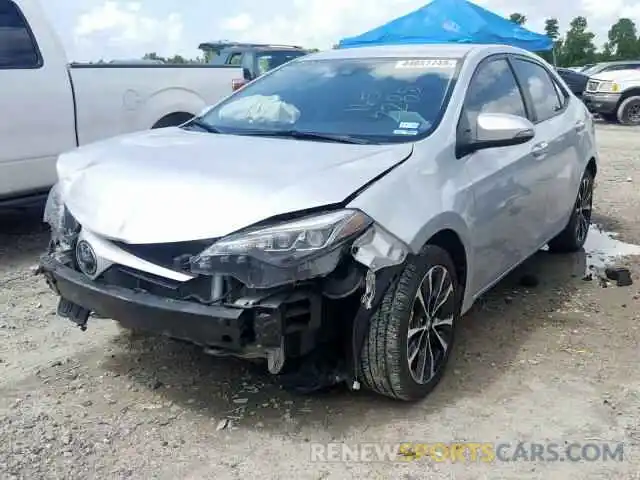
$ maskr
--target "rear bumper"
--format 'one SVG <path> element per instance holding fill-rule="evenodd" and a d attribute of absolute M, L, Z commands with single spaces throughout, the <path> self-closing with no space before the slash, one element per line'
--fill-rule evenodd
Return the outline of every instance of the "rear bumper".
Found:
<path fill-rule="evenodd" d="M 597 94 L 584 92 L 582 98 L 583 101 L 589 110 L 590 112 L 600 114 L 612 114 L 616 112 L 619 101 L 621 97 L 620 94 Z"/>
<path fill-rule="evenodd" d="M 273 293 L 256 298 L 250 307 L 234 305 L 207 305 L 194 302 L 175 300 L 112 285 L 105 285 L 89 279 L 81 273 L 58 261 L 54 257 L 47 255 L 40 260 L 40 271 L 47 279 L 50 286 L 61 298 L 61 302 L 69 302 L 83 308 L 87 315 L 92 312 L 102 317 L 116 320 L 125 327 L 159 334 L 188 341 L 200 345 L 241 353 L 249 350 L 279 348 L 286 337 L 293 333 L 298 334 L 296 349 L 298 354 L 304 354 L 306 349 L 302 344 L 309 343 L 308 348 L 312 347 L 312 342 L 300 342 L 300 336 L 313 335 L 320 325 L 322 312 L 320 296 L 311 291 L 299 290 Z"/>

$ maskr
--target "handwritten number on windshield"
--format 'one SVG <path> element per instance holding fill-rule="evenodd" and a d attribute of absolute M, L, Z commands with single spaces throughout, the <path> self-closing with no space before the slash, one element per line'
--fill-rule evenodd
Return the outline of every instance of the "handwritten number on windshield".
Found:
<path fill-rule="evenodd" d="M 388 94 L 384 97 L 381 92 L 375 91 L 365 91 L 361 92 L 359 100 L 354 104 L 349 105 L 345 110 L 348 111 L 364 111 L 369 112 L 376 118 L 381 118 L 388 115 L 389 112 L 398 111 L 408 111 L 410 104 L 421 102 L 422 89 L 415 87 L 400 87 L 395 91 Z"/>

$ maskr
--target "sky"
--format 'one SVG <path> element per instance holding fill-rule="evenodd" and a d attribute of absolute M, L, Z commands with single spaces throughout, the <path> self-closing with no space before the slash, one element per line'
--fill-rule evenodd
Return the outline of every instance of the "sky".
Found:
<path fill-rule="evenodd" d="M 293 44 L 313 48 L 329 48 L 341 38 L 360 34 L 430 2 L 423 0 L 181 0 L 40 0 L 51 21 L 61 37 L 70 61 L 83 61 L 139 58 L 147 52 L 155 52 L 162 56 L 182 55 L 193 59 L 200 53 L 196 46 L 203 41 L 223 40 Z M 599 46 L 605 42 L 608 29 L 619 17 L 629 17 L 640 26 L 640 0 L 478 0 L 474 2 L 504 16 L 517 11 L 527 17 L 527 28 L 542 33 L 545 18 L 554 17 L 559 19 L 562 31 L 566 30 L 571 19 L 578 15 L 586 16 L 591 30 L 597 35 L 596 42 Z"/>

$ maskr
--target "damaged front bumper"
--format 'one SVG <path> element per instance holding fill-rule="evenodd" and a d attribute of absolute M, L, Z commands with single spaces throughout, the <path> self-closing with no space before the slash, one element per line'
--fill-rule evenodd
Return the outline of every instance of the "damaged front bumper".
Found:
<path fill-rule="evenodd" d="M 227 239 L 224 252 L 213 252 L 210 247 L 201 254 L 191 256 L 189 262 L 178 262 L 172 266 L 163 263 L 164 272 L 168 268 L 181 278 L 172 280 L 135 267 L 143 265 L 152 266 L 148 257 L 136 250 L 132 264 L 119 264 L 118 259 L 132 258 L 131 247 L 97 237 L 60 214 L 50 217 L 58 222 L 58 230 L 53 232 L 50 251 L 41 258 L 39 272 L 45 276 L 50 286 L 60 296 L 58 313 L 85 329 L 91 315 L 116 320 L 126 328 L 164 335 L 203 346 L 209 353 L 247 358 L 266 358 L 270 373 L 281 373 L 286 359 L 301 358 L 317 350 L 320 345 L 341 345 L 324 357 L 342 357 L 342 376 L 353 388 L 358 388 L 357 376 L 358 360 L 371 317 L 385 294 L 402 270 L 409 252 L 408 247 L 375 223 L 370 223 L 350 238 L 329 249 L 324 256 L 304 257 L 300 266 L 282 263 L 266 268 L 265 257 L 260 252 L 253 258 L 229 255 L 231 240 Z M 86 246 L 95 255 L 93 268 L 83 256 L 87 253 L 79 246 Z M 335 263 L 322 274 L 311 274 L 327 263 L 326 258 Z M 301 236 L 296 232 L 295 238 L 309 239 L 308 230 Z M 220 286 L 215 285 L 224 283 L 224 295 L 219 295 Z M 220 250 L 225 242 L 217 242 L 213 244 Z M 295 225 L 300 229 L 304 224 L 299 220 Z M 287 275 L 293 279 L 285 283 Z"/>
<path fill-rule="evenodd" d="M 41 259 L 39 272 L 44 275 L 53 291 L 60 296 L 58 312 L 61 316 L 68 318 L 84 329 L 91 314 L 101 317 L 115 319 L 125 328 L 150 332 L 188 341 L 212 350 L 219 349 L 241 357 L 265 357 L 272 363 L 269 370 L 277 370 L 278 358 L 285 346 L 283 340 L 296 333 L 297 345 L 290 344 L 290 348 L 296 356 L 305 354 L 313 344 L 313 335 L 320 326 L 322 315 L 322 299 L 320 294 L 304 288 L 266 292 L 262 294 L 240 298 L 232 304 L 207 305 L 191 301 L 178 300 L 118 286 L 101 283 L 90 279 L 84 274 L 61 262 L 52 255 L 45 255 Z"/>

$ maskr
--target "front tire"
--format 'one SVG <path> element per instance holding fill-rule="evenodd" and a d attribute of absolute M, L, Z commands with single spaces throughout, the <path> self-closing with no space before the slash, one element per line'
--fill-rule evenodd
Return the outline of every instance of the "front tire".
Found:
<path fill-rule="evenodd" d="M 617 120 L 623 125 L 632 126 L 636 126 L 640 125 L 640 96 L 634 96 L 625 99 L 620 105 L 617 112 Z"/>
<path fill-rule="evenodd" d="M 440 381 L 447 365 L 455 336 L 455 328 L 460 315 L 461 293 L 454 263 L 443 248 L 427 244 L 420 254 L 408 261 L 397 284 L 386 293 L 378 310 L 371 319 L 368 333 L 360 357 L 360 379 L 367 388 L 390 398 L 407 401 L 421 400 L 429 394 Z"/>
<path fill-rule="evenodd" d="M 579 251 L 584 245 L 586 241 L 591 223 L 591 218 L 593 199 L 593 191 L 595 179 L 594 173 L 588 168 L 582 177 L 578 193 L 569 222 L 563 231 L 555 237 L 548 243 L 549 251 L 556 253 L 569 253 Z"/>

